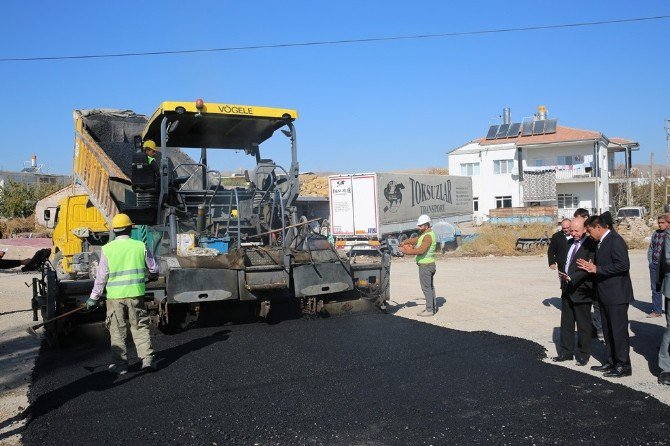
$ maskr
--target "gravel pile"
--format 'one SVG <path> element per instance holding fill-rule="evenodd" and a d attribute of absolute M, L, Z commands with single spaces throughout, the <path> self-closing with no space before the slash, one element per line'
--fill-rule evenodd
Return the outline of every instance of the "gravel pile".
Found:
<path fill-rule="evenodd" d="M 148 120 L 146 116 L 137 114 L 129 110 L 82 110 L 80 112 L 90 134 L 115 164 L 130 178 L 132 174 L 132 159 L 135 149 L 133 140 L 136 135 L 141 135 Z M 170 158 L 175 166 L 186 163 L 196 163 L 192 158 L 177 148 L 172 150 Z M 198 168 L 194 166 L 186 166 L 178 169 L 178 176 L 188 176 Z"/>

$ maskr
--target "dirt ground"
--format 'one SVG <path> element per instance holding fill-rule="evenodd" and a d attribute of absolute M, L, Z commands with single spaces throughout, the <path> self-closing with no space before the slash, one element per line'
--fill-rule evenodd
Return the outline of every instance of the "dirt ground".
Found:
<path fill-rule="evenodd" d="M 392 266 L 391 311 L 398 316 L 464 331 L 485 331 L 532 340 L 547 349 L 547 359 L 556 354 L 560 321 L 560 295 L 555 272 L 547 267 L 546 258 L 540 255 L 524 257 L 497 257 L 440 259 L 437 264 L 436 285 L 439 309 L 435 317 L 423 318 L 416 315 L 422 308 L 423 299 L 418 282 L 416 266 L 411 259 L 395 259 Z M 30 308 L 31 290 L 25 285 L 34 275 L 0 270 L 0 402 L 0 446 L 21 444 L 17 434 L 23 425 L 20 414 L 27 405 L 27 394 L 30 377 L 40 342 L 26 333 L 26 328 L 33 324 Z M 632 277 L 637 300 L 629 310 L 633 376 L 613 381 L 651 395 L 666 404 L 670 404 L 670 388 L 656 383 L 658 349 L 665 326 L 664 318 L 645 318 L 651 307 L 645 250 L 630 251 Z M 590 371 L 589 366 L 598 364 L 605 354 L 604 346 L 598 341 L 593 341 L 594 356 L 586 367 L 577 367 L 573 361 L 557 364 L 599 377 L 603 375 Z M 16 248 L 8 252 L 8 258 L 29 256 L 29 248 Z"/>

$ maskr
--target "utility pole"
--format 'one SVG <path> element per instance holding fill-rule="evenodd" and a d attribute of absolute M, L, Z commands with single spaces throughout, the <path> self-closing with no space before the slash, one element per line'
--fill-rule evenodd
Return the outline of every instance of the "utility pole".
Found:
<path fill-rule="evenodd" d="M 654 218 L 655 214 L 654 197 L 655 182 L 654 173 L 654 153 L 651 151 L 650 160 L 650 204 L 649 210 L 650 214 L 650 218 Z"/>

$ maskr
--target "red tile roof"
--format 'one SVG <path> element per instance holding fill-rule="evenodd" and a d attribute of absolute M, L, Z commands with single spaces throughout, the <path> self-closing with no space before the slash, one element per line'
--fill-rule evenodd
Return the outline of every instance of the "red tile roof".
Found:
<path fill-rule="evenodd" d="M 488 140 L 484 138 L 477 140 L 482 146 L 494 145 L 499 144 L 514 143 L 518 146 L 537 144 L 544 144 L 562 142 L 589 140 L 597 140 L 603 137 L 602 133 L 594 131 L 562 126 L 557 126 L 557 133 L 529 136 L 520 136 L 508 138 L 494 139 Z"/>
<path fill-rule="evenodd" d="M 636 144 L 636 142 L 635 141 L 624 138 L 619 137 L 615 137 L 613 138 L 609 138 L 610 141 L 619 144 Z"/>

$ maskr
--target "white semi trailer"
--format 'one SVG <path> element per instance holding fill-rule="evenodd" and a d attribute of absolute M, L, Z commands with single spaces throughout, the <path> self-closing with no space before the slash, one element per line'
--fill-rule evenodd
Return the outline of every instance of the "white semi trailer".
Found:
<path fill-rule="evenodd" d="M 470 177 L 424 174 L 384 173 L 362 173 L 360 174 L 343 174 L 329 176 L 330 229 L 338 248 L 347 249 L 355 245 L 363 246 L 367 244 L 372 246 L 388 240 L 392 244 L 396 241 L 400 242 L 417 232 L 416 222 L 419 215 L 426 214 L 430 216 L 439 239 L 458 223 L 473 220 L 473 208 L 472 182 Z"/>

